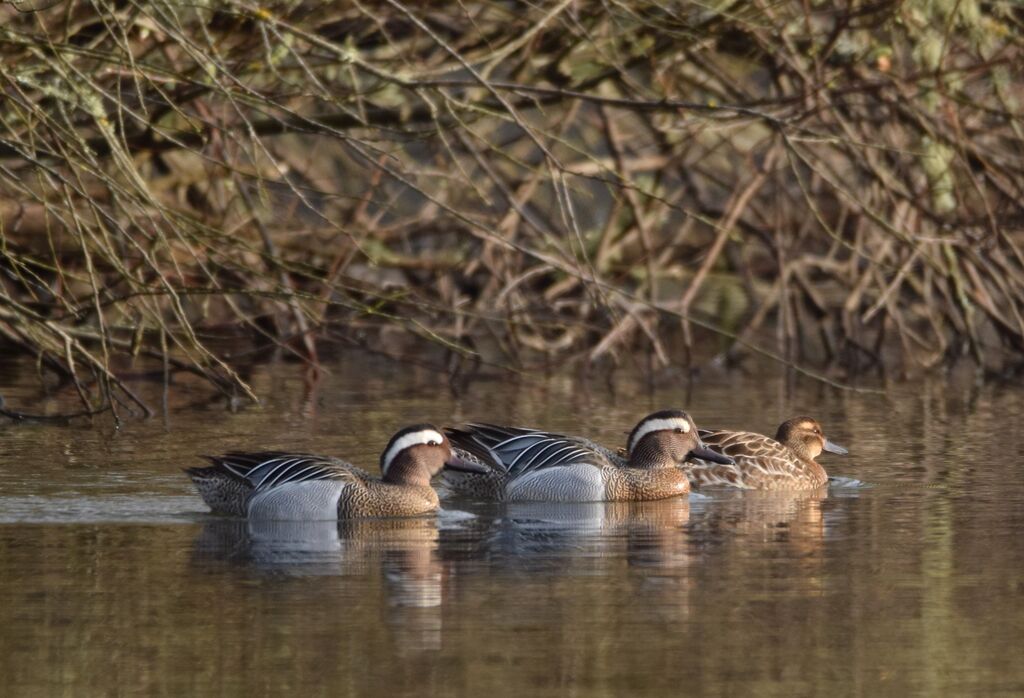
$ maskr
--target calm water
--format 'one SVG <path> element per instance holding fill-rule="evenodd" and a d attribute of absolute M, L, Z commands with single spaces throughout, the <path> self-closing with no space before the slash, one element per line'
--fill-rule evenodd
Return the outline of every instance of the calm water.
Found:
<path fill-rule="evenodd" d="M 6 695 L 256 695 L 296 690 L 297 694 L 650 695 L 1020 695 L 1024 690 L 1024 390 L 925 383 L 894 388 L 884 395 L 841 392 L 782 377 L 711 376 L 692 386 L 665 380 L 655 389 L 622 379 L 584 386 L 565 376 L 473 382 L 456 395 L 438 372 L 354 356 L 314 383 L 294 364 L 256 368 L 250 380 L 268 400 L 264 408 L 232 413 L 184 385 L 172 392 L 170 417 L 83 426 L 0 425 L 0 674 Z M 772 430 L 784 417 L 811 412 L 852 455 L 822 458 L 830 473 L 869 484 L 834 486 L 826 497 L 727 494 L 633 505 L 490 505 L 451 499 L 437 518 L 340 524 L 249 524 L 210 516 L 178 468 L 199 463 L 194 455 L 234 448 L 292 448 L 342 455 L 371 469 L 392 430 L 408 422 L 477 418 L 587 433 L 616 446 L 643 413 L 667 406 L 687 406 L 701 425 Z M 42 410 L 31 363 L 8 360 L 0 366 L 0 391 L 11 405 Z M 159 388 L 140 384 L 140 391 L 159 405 Z"/>

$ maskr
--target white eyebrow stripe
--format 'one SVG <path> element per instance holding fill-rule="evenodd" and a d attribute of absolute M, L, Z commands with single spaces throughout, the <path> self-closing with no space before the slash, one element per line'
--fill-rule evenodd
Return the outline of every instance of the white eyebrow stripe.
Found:
<path fill-rule="evenodd" d="M 691 427 L 688 420 L 681 417 L 675 418 L 653 419 L 643 422 L 641 426 L 635 432 L 628 446 L 628 451 L 632 452 L 636 445 L 643 438 L 650 433 L 658 431 L 681 429 L 684 433 L 688 433 Z"/>
<path fill-rule="evenodd" d="M 400 437 L 394 441 L 385 453 L 382 459 L 382 473 L 386 473 L 393 460 L 399 453 L 408 448 L 417 445 L 427 444 L 434 440 L 437 444 L 443 443 L 444 438 L 438 431 L 431 429 L 425 429 L 419 431 L 411 432 Z"/>

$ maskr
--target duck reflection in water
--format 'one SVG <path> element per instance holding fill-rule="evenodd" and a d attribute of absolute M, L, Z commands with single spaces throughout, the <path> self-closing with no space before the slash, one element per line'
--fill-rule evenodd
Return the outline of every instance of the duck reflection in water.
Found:
<path fill-rule="evenodd" d="M 518 564 L 532 560 L 542 567 L 550 561 L 559 559 L 560 554 L 581 551 L 595 555 L 620 551 L 623 540 L 636 533 L 643 534 L 652 529 L 679 532 L 689 519 L 689 503 L 684 497 L 673 500 L 660 500 L 649 502 L 524 502 L 503 504 L 499 507 L 484 536 L 488 552 L 492 558 L 500 560 L 506 558 Z"/>
<path fill-rule="evenodd" d="M 440 533 L 436 516 L 414 518 L 310 521 L 211 520 L 205 523 L 193 546 L 193 565 L 206 567 L 227 565 L 230 570 L 296 578 L 332 576 L 342 577 L 373 576 L 379 569 L 386 602 L 379 604 L 398 651 L 414 651 L 440 648 L 445 573 L 437 554 Z"/>
<path fill-rule="evenodd" d="M 633 589 L 632 598 L 644 598 L 644 608 L 635 612 L 661 617 L 667 614 L 678 620 L 687 615 L 691 570 L 701 554 L 692 547 L 688 530 L 692 507 L 687 497 L 643 502 L 584 502 L 569 503 L 523 502 L 501 504 L 491 509 L 493 518 L 481 512 L 477 524 L 483 526 L 477 560 L 456 569 L 470 575 L 480 570 L 479 559 L 485 559 L 490 569 L 515 575 L 526 574 L 536 578 L 529 583 L 542 583 L 543 578 L 622 579 L 623 562 L 629 572 L 623 580 Z M 528 594 L 516 601 L 527 606 L 548 603 L 544 594 Z M 703 506 L 697 501 L 693 506 L 698 510 Z"/>
<path fill-rule="evenodd" d="M 694 527 L 693 534 L 711 544 L 717 543 L 744 545 L 753 540 L 779 547 L 787 553 L 786 557 L 803 560 L 805 564 L 816 566 L 820 561 L 827 536 L 834 523 L 829 517 L 827 503 L 830 492 L 826 486 L 814 490 L 798 491 L 745 491 L 729 490 L 716 493 L 715 500 L 708 507 L 707 515 Z"/>

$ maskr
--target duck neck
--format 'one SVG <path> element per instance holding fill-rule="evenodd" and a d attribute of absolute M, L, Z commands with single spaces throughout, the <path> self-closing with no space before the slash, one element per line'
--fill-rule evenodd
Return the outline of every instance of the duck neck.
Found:
<path fill-rule="evenodd" d="M 429 469 L 417 459 L 405 454 L 399 454 L 388 468 L 387 472 L 382 479 L 389 484 L 408 486 L 429 487 L 432 475 Z"/>
<path fill-rule="evenodd" d="M 672 453 L 667 450 L 658 443 L 656 439 L 645 437 L 638 442 L 629 456 L 629 463 L 630 467 L 641 469 L 648 469 L 669 468 L 675 466 L 677 462 Z"/>
<path fill-rule="evenodd" d="M 790 439 L 785 444 L 799 459 L 807 462 L 814 463 L 817 455 L 820 455 L 820 451 L 814 454 L 806 442 L 795 439 Z"/>

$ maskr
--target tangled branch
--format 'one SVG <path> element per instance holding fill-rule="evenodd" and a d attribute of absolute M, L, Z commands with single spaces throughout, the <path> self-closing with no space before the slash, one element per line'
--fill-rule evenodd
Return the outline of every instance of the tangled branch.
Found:
<path fill-rule="evenodd" d="M 88 409 L 147 408 L 115 370 L 117 357 L 140 355 L 201 376 L 228 394 L 256 397 L 216 339 L 226 331 L 313 363 L 332 337 L 372 343 L 376 332 L 391 327 L 459 355 L 514 367 L 552 358 L 622 362 L 644 347 L 663 365 L 740 358 L 752 350 L 794 365 L 908 371 L 942 366 L 967 353 L 986 369 L 1005 370 L 1019 365 L 1024 347 L 1024 256 L 1021 9 L 1009 2 L 751 3 L 461 3 L 451 8 L 390 0 L 342 4 L 232 1 L 215 6 L 99 0 L 72 0 L 48 7 L 0 6 L 0 340 L 33 353 L 77 390 Z"/>

